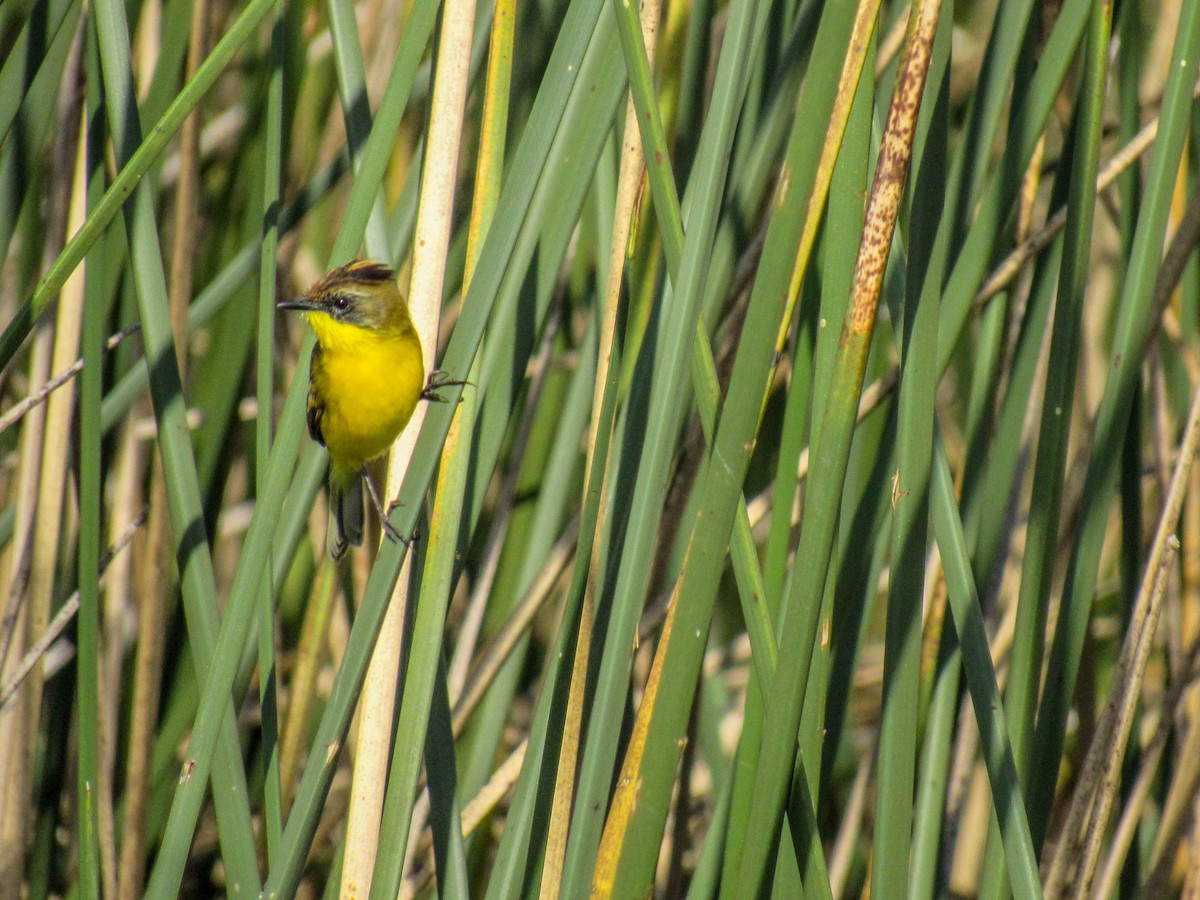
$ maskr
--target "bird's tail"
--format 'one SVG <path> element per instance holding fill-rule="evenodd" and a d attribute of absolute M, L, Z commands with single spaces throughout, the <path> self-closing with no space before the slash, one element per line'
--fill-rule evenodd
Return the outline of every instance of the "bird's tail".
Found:
<path fill-rule="evenodd" d="M 362 543 L 364 524 L 363 480 L 361 471 L 345 472 L 335 467 L 330 470 L 329 499 L 330 514 L 327 532 L 327 551 L 334 561 L 341 560 L 350 545 L 357 546 Z"/>

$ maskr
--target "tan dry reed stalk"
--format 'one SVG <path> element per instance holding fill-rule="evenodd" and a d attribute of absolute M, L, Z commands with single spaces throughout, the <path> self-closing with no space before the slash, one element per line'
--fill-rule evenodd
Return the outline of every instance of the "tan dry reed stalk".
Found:
<path fill-rule="evenodd" d="M 34 436 L 28 451 L 39 455 L 29 560 L 28 580 L 24 587 L 23 624 L 16 623 L 25 632 L 14 649 L 36 639 L 48 626 L 61 540 L 69 539 L 67 476 L 74 394 L 71 385 L 51 395 L 45 409 L 44 430 Z M 33 806 L 32 787 L 43 692 L 43 674 L 35 667 L 15 708 L 0 757 L 0 778 L 4 779 L 0 807 L 0 894 L 15 896 L 21 892 L 21 874 Z M 85 198 L 77 195 L 84 178 L 78 150 L 83 93 L 78 89 L 82 71 L 82 28 L 77 32 L 60 89 L 57 120 L 48 188 L 47 239 L 42 262 L 47 268 L 61 249 L 71 223 L 81 218 Z M 53 348 L 47 372 L 63 370 L 78 358 L 83 296 L 83 275 L 79 271 L 63 285 L 53 332 Z M 28 430 L 36 426 L 36 420 L 25 423 Z M 20 594 L 9 595 L 20 602 Z"/>
<path fill-rule="evenodd" d="M 144 827 L 150 783 L 149 763 L 161 695 L 168 596 L 173 578 L 172 546 L 165 537 L 170 532 L 165 481 L 161 464 L 155 458 L 151 468 L 151 538 L 146 569 L 139 580 L 138 647 L 126 778 L 127 794 L 121 856 L 119 896 L 140 896 L 145 873 Z M 187 312 L 191 296 L 199 191 L 202 116 L 199 103 L 183 122 L 178 159 L 168 297 L 173 339 L 181 383 L 187 384 L 188 354 Z M 186 59 L 186 80 L 193 78 L 205 56 L 208 40 L 209 0 L 194 0 Z M 160 34 L 156 28 L 141 31 L 144 38 Z M 154 69 L 148 64 L 142 67 L 143 77 Z"/>
<path fill-rule="evenodd" d="M 1044 226 L 1013 249 L 995 268 L 977 291 L 974 300 L 976 307 L 984 304 L 1008 287 L 1032 259 L 1049 245 L 1055 236 L 1066 226 L 1066 208 L 1064 204 L 1049 218 Z M 1097 192 L 1105 191 L 1152 146 L 1157 135 L 1159 120 L 1156 116 L 1110 159 L 1097 176 Z M 898 369 L 894 366 L 863 390 L 858 413 L 859 422 L 892 395 L 898 376 Z M 798 460 L 797 469 L 800 480 L 807 477 L 809 448 L 805 447 Z M 1200 82 L 1194 94 L 1200 98 Z"/>
<path fill-rule="evenodd" d="M 596 471 L 594 452 L 602 429 L 610 429 L 602 438 L 607 442 L 612 436 L 612 421 L 602 422 L 603 398 L 609 382 L 622 285 L 632 225 L 639 201 L 644 169 L 644 149 L 632 92 L 627 101 L 610 248 L 608 279 L 605 290 L 590 427 L 591 436 L 584 470 L 590 484 L 599 477 L 600 497 L 581 608 L 566 711 L 564 721 L 543 873 L 541 899 L 549 900 L 560 892 L 576 783 L 577 763 L 583 724 L 583 707 L 595 619 L 596 590 L 601 576 L 599 569 L 604 531 L 602 521 L 611 487 L 611 468 L 606 465 L 601 473 Z M 653 73 L 661 8 L 661 0 L 643 0 L 640 6 L 640 21 L 649 69 Z"/>
<path fill-rule="evenodd" d="M 119 866 L 116 842 L 118 831 L 113 810 L 121 719 L 125 653 L 128 647 L 126 626 L 131 613 L 134 577 L 134 553 L 115 557 L 107 573 L 107 581 L 102 594 L 101 650 L 99 680 L 100 725 L 97 793 L 98 837 L 101 855 L 101 871 L 104 897 L 119 897 Z M 108 535 L 124 533 L 137 518 L 143 503 L 139 481 L 142 470 L 143 460 L 128 428 L 123 428 L 115 452 L 109 483 Z"/>
<path fill-rule="evenodd" d="M 467 610 L 460 628 L 458 640 L 447 671 L 447 685 L 451 706 L 455 705 L 464 688 L 465 680 L 481 630 L 504 548 L 519 483 L 541 396 L 547 377 L 552 370 L 554 343 L 559 331 L 561 307 L 557 307 L 554 314 L 549 315 L 538 355 L 528 366 L 527 376 L 530 380 L 523 413 L 509 456 L 512 461 L 500 484 L 500 490 L 491 515 L 493 523 L 485 542 L 481 565 L 472 588 Z"/>
<path fill-rule="evenodd" d="M 78 611 L 80 598 L 76 590 L 61 607 L 0 688 L 0 709 L 6 708 L 22 684 L 50 648 L 70 623 Z M 144 508 L 128 525 L 125 530 L 110 547 L 101 561 L 100 572 L 102 576 L 109 566 L 131 542 L 136 532 L 146 522 L 148 508 Z"/>
<path fill-rule="evenodd" d="M 1113 681 L 1115 688 L 1096 731 L 1075 794 L 1061 840 L 1057 848 L 1046 881 L 1046 896 L 1057 897 L 1065 890 L 1074 863 L 1078 869 L 1071 883 L 1072 896 L 1082 896 L 1091 885 L 1108 816 L 1119 782 L 1119 774 L 1151 646 L 1161 610 L 1167 571 L 1179 544 L 1175 533 L 1186 492 L 1190 469 L 1200 442 L 1200 385 L 1193 396 L 1179 456 L 1156 531 Z"/>
<path fill-rule="evenodd" d="M 472 30 L 475 17 L 475 0 L 448 0 L 444 7 L 436 63 L 424 167 L 422 176 L 409 291 L 410 311 L 425 352 L 427 369 L 434 369 L 442 291 L 445 274 L 468 78 Z M 359 896 L 369 890 L 375 865 L 381 816 L 392 747 L 392 723 L 412 563 L 411 553 L 405 559 L 376 642 L 359 703 L 361 718 L 342 873 L 341 896 Z M 425 414 L 420 404 L 390 453 L 387 497 L 396 496 L 409 465 Z"/>
<path fill-rule="evenodd" d="M 453 730 L 456 736 L 461 735 L 469 718 L 482 700 L 487 690 L 519 640 L 528 630 L 545 603 L 554 593 L 555 586 L 569 570 L 579 532 L 579 520 L 577 515 L 557 541 L 533 584 L 496 635 L 486 644 L 469 671 L 464 691 L 453 705 Z"/>

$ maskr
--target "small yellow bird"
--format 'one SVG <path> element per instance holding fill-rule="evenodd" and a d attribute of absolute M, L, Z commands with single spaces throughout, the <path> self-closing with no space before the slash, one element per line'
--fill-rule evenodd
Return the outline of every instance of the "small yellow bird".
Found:
<path fill-rule="evenodd" d="M 386 453 L 410 420 L 419 399 L 441 400 L 436 389 L 464 382 L 448 381 L 441 372 L 433 372 L 426 383 L 422 348 L 406 302 L 398 289 L 395 271 L 387 265 L 367 260 L 358 260 L 329 271 L 301 298 L 279 302 L 278 308 L 303 311 L 318 340 L 312 355 L 307 411 L 308 430 L 312 438 L 327 447 L 330 458 L 329 494 L 330 522 L 326 543 L 331 558 L 340 560 L 349 546 L 362 543 L 364 519 L 363 479 L 384 529 L 392 539 L 401 539 L 391 524 L 366 464 Z"/>

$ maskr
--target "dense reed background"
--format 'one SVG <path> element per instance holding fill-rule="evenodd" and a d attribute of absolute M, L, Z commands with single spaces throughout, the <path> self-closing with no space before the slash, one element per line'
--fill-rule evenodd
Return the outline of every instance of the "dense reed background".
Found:
<path fill-rule="evenodd" d="M 1200 896 L 1200 694 L 1194 686 L 1200 625 L 1200 305 L 1197 68 L 1200 4 L 1188 0 L 918 1 L 644 0 L 643 7 L 600 0 L 326 0 L 6 0 L 0 7 L 0 443 L 0 896 L 617 896 Z M 326 454 L 303 433 L 310 333 L 273 306 L 358 254 L 395 264 L 425 338 L 428 362 L 472 383 L 423 408 L 391 458 L 392 521 L 413 543 L 376 542 L 338 569 L 324 555 Z"/>

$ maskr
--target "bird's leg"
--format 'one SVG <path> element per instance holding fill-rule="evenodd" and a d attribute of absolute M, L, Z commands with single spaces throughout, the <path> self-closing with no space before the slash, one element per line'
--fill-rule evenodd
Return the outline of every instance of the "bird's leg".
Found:
<path fill-rule="evenodd" d="M 397 499 L 390 501 L 387 507 L 385 520 L 390 525 L 390 517 L 395 510 L 405 505 Z M 400 538 L 405 544 L 410 546 L 421 539 L 420 531 L 415 528 L 410 537 L 406 540 Z M 399 536 L 397 531 L 397 538 Z"/>
<path fill-rule="evenodd" d="M 446 398 L 442 397 L 438 392 L 443 388 L 470 384 L 470 381 L 450 379 L 449 373 L 442 370 L 435 370 L 430 373 L 425 387 L 421 395 L 422 399 L 434 402 L 446 402 Z"/>
<path fill-rule="evenodd" d="M 382 529 L 392 541 L 399 541 L 407 546 L 410 542 L 404 538 L 396 527 L 391 523 L 389 517 L 399 503 L 391 502 L 385 512 L 378 490 L 370 473 L 364 466 L 362 473 L 372 502 L 379 517 Z"/>

